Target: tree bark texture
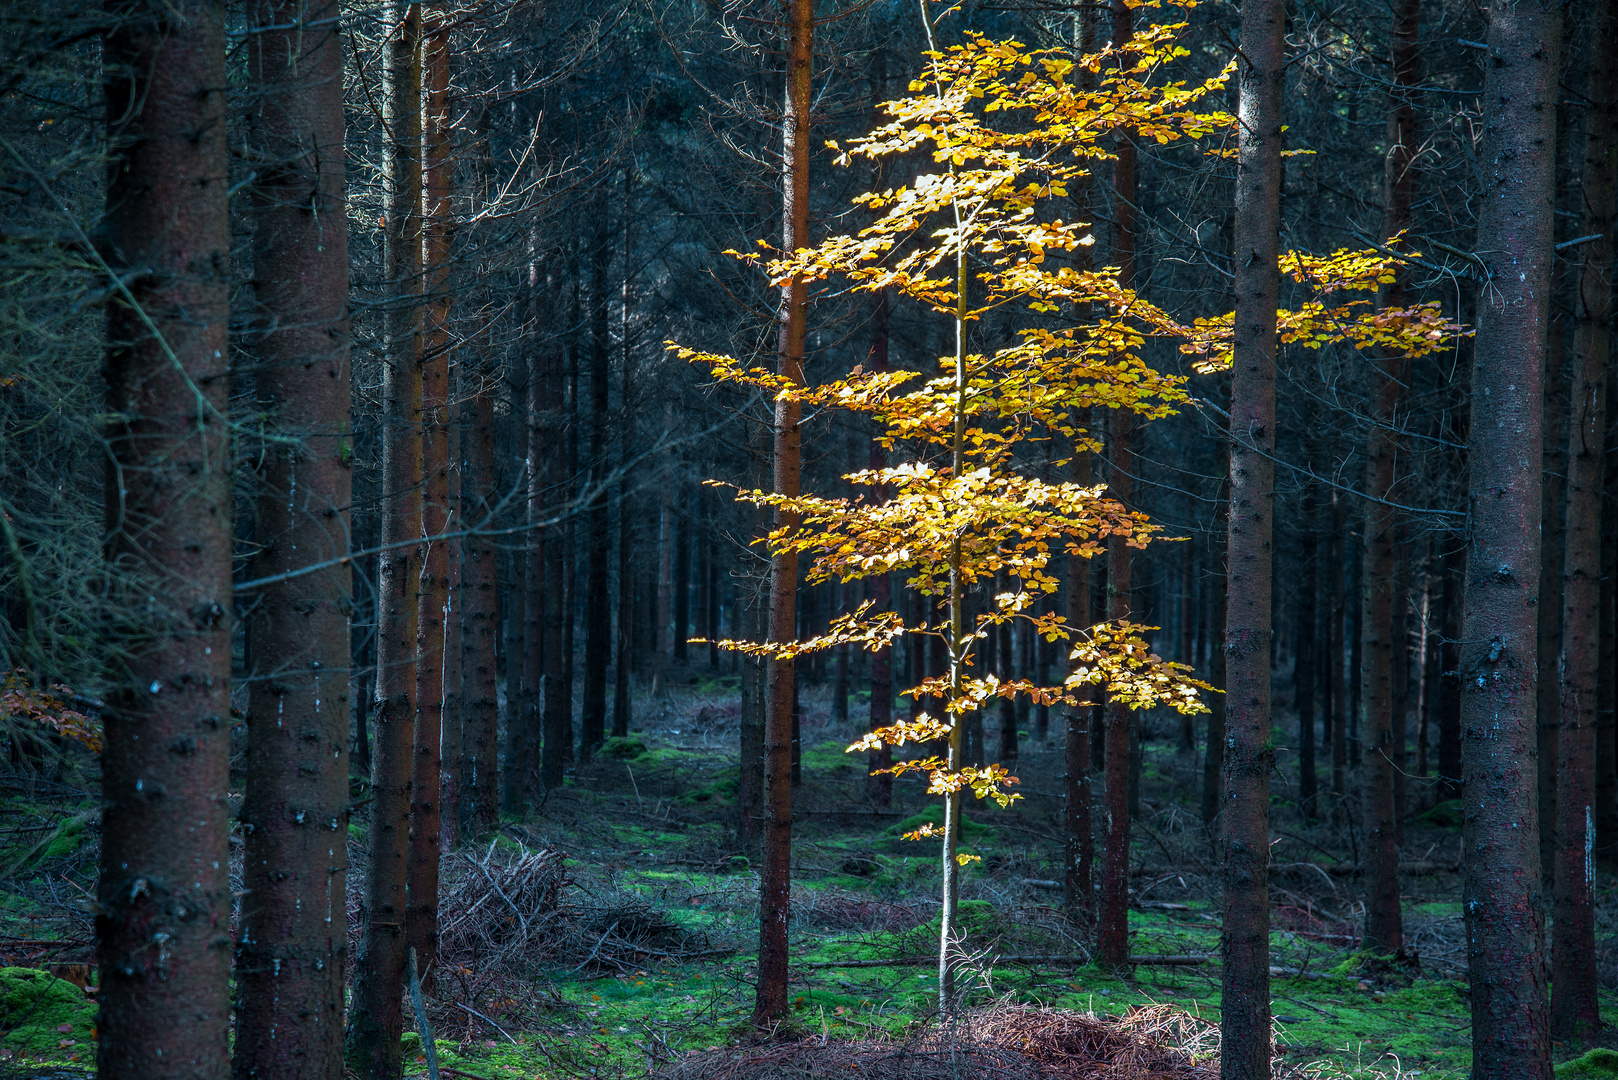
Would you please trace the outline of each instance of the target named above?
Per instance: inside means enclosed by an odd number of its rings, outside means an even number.
[[[792,747],[794,708],[794,661],[773,658],[767,661],[764,750],[764,815],[758,984],[752,1020],[757,1027],[772,1025],[786,1016],[788,991],[788,927],[791,903]],[[790,0],[786,10],[786,97],[783,121],[783,251],[794,251],[808,242],[811,84],[815,0]],[[778,375],[791,382],[802,384],[808,296],[806,281],[793,277],[782,288],[779,316]],[[801,403],[784,399],[775,404],[772,487],[777,494],[795,498],[800,494],[801,446]],[[796,628],[798,558],[795,550],[776,553],[771,561],[768,640],[777,643],[793,640]],[[775,512],[774,528],[791,532],[799,526],[799,514],[785,509]]]
[[[1601,551],[1609,357],[1613,303],[1613,229],[1618,188],[1614,157],[1618,142],[1618,12],[1608,3],[1590,3],[1588,109],[1582,185],[1583,219],[1578,235],[1600,235],[1583,246],[1577,285],[1566,477],[1568,491],[1563,572],[1561,674],[1552,966],[1551,1035],[1557,1041],[1579,1043],[1599,1031],[1594,929],[1596,732],[1600,658]]]
[[[382,545],[390,545],[379,556],[375,730],[366,878],[362,907],[362,936],[350,1005],[346,1055],[362,1075],[391,1078],[400,1075],[406,947],[408,841],[411,813],[412,746],[416,715],[417,602],[420,555],[412,543],[422,537],[422,422],[423,386],[419,305],[421,257],[421,11],[417,3],[390,7],[387,114],[391,132],[384,245],[384,279],[396,297],[385,311],[383,377]]]
[[[604,740],[606,728],[606,676],[611,654],[611,603],[608,585],[611,542],[606,482],[611,463],[607,448],[607,425],[610,394],[610,336],[608,326],[607,280],[612,250],[604,235],[598,235],[591,254],[590,288],[591,302],[590,424],[591,480],[598,487],[588,514],[590,541],[587,551],[587,591],[585,609],[585,668],[581,715],[580,760],[587,761]],[[608,215],[604,204],[599,211],[603,219]]]
[[[440,742],[440,842],[454,851],[461,831],[460,820],[464,726],[462,687],[462,629],[464,537],[447,540],[448,559],[444,638],[442,732]],[[464,477],[464,404],[460,402],[462,361],[458,355],[451,373],[451,405],[448,423],[448,456],[450,463],[447,506],[456,533],[466,528],[461,489]]]
[[[1554,155],[1561,7],[1546,0],[1491,0],[1484,9],[1488,21],[1484,124],[1477,160],[1483,184],[1476,248],[1489,268],[1489,281],[1482,291],[1474,350],[1469,448],[1469,548],[1460,656],[1465,872],[1463,891],[1470,973],[1474,1080],[1538,1080],[1551,1076],[1536,789],[1537,597],[1540,561],[1542,372],[1553,255]]]
[[[1395,643],[1395,573],[1398,515],[1390,504],[1398,478],[1396,429],[1408,364],[1401,352],[1382,350],[1374,386],[1371,428],[1366,449],[1365,539],[1360,627],[1364,664],[1359,673],[1364,714],[1361,729],[1369,757],[1361,778],[1366,896],[1365,946],[1388,954],[1402,947],[1402,920],[1399,900],[1396,771],[1402,763],[1403,746],[1394,746],[1395,664],[1402,651]],[[1390,33],[1392,41],[1390,104],[1387,122],[1388,148],[1384,156],[1382,237],[1391,239],[1411,228],[1411,200],[1414,189],[1415,111],[1411,96],[1419,76],[1417,44],[1421,0],[1396,0]],[[1381,285],[1377,303],[1382,310],[1407,307],[1404,272],[1395,270],[1395,281]]]
[[[462,776],[465,788],[461,820],[468,835],[483,835],[498,824],[498,724],[497,645],[501,621],[496,552],[492,538],[469,535],[464,542],[462,627],[464,724]],[[484,378],[469,403],[467,471],[462,486],[463,520],[479,525],[488,519],[498,498],[495,492],[494,393]]]
[[[423,480],[422,531],[428,541],[423,547],[419,586],[416,676],[416,718],[412,748],[411,816],[406,947],[414,950],[424,990],[433,991],[438,931],[438,888],[441,835],[441,745],[450,632],[449,587],[451,549],[449,541],[435,538],[459,527],[450,490],[451,461],[449,448],[453,409],[451,393],[450,186],[449,35],[447,15],[441,3],[433,3],[424,32],[423,195],[422,255],[425,297],[422,354],[422,476]]]
[[[567,683],[566,626],[570,614],[566,608],[569,546],[565,537],[566,523],[547,530],[543,547],[543,583],[538,605],[541,623],[529,649],[536,648],[541,657],[542,717],[543,750],[540,765],[540,782],[547,792],[562,787],[572,735],[571,695]],[[548,450],[537,463],[543,477],[540,513],[550,513],[565,505],[568,498],[566,486],[570,474],[562,452],[563,435],[559,411],[564,397],[563,354],[552,347],[543,353],[541,390],[551,409],[539,408],[538,423]],[[534,422],[535,402],[529,397],[530,423]],[[530,516],[531,523],[544,519]]]
[[[1283,96],[1285,69],[1285,0],[1247,0],[1242,9],[1235,220],[1235,304],[1230,417],[1230,493],[1226,638],[1227,708],[1222,807],[1222,853],[1224,904],[1221,1042],[1221,1075],[1227,1080],[1264,1080],[1269,1074],[1271,1041],[1269,1000],[1268,823],[1269,775],[1275,761],[1271,741],[1272,548],[1274,492],[1276,331]]]
[[[106,364],[109,456],[106,493],[106,568],[140,618],[109,665],[102,776],[102,839],[95,923],[101,976],[97,1061],[100,1076],[143,1078],[227,1075],[231,901],[228,877],[228,792],[232,509],[226,420],[229,253],[223,4],[190,0],[160,4],[133,2],[110,5],[116,17],[102,44],[109,141],[105,210],[97,240],[103,257],[117,273],[146,267],[108,307]]]
[[[1304,489],[1300,543],[1302,574],[1297,593],[1297,641],[1294,668],[1294,696],[1299,728],[1299,806],[1306,820],[1313,820],[1317,813],[1318,779],[1316,765],[1316,691],[1318,680],[1316,664],[1317,597],[1319,576],[1318,485],[1312,478]]]
[[[349,570],[335,567],[265,586],[254,609],[255,673],[249,696],[247,786],[242,810],[245,890],[235,967],[238,990],[233,1072],[238,1078],[324,1078],[342,1077],[348,820]],[[267,577],[338,559],[349,552],[350,465],[348,284],[342,56],[335,0],[309,7],[286,0],[269,0],[250,9],[249,66],[259,95],[247,116],[261,178],[253,193],[258,402],[287,441],[269,444],[261,471],[256,526],[261,548],[254,576]]]
[[[1132,711],[1126,703],[1109,700],[1105,711],[1104,840],[1098,912],[1096,963],[1104,969],[1120,970],[1128,967],[1128,946],[1130,818],[1128,805]],[[1126,507],[1133,503],[1132,461],[1130,450],[1136,414],[1121,408],[1110,412],[1107,452],[1110,461],[1108,494]],[[1107,618],[1110,623],[1130,618],[1133,552],[1124,536],[1113,536],[1108,541]]]

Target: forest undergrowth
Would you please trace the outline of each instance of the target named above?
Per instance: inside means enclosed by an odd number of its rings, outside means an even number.
[[[862,759],[844,752],[866,711],[856,697],[848,724],[833,724],[827,687],[804,688],[800,782],[795,789],[792,1015],[773,1040],[759,1040],[749,1026],[759,890],[750,855],[735,844],[736,680],[696,671],[660,702],[636,700],[638,724],[629,739],[615,739],[521,820],[508,815],[496,836],[461,841],[444,857],[440,961],[427,1008],[441,1076],[623,1078],[655,1074],[677,1080],[862,1074],[892,1080],[923,1080],[932,1075],[1128,1078],[1217,1076],[1219,903],[1211,837],[1196,813],[1203,762],[1175,748],[1176,721],[1141,717],[1142,768],[1132,847],[1131,970],[1106,972],[1090,962],[1091,929],[1063,912],[1060,888],[1060,744],[1026,729],[1013,770],[1024,798],[1005,811],[982,804],[968,808],[962,849],[982,858],[965,871],[961,917],[969,993],[950,1040],[939,1022],[935,978],[939,866],[930,847],[900,838],[937,811],[916,783],[896,783],[890,808],[868,804]],[[1390,962],[1360,952],[1353,800],[1324,800],[1319,821],[1305,821],[1279,775],[1272,788],[1272,998],[1277,1076],[1465,1078],[1470,1047],[1456,804],[1433,805],[1417,777],[1401,844],[1407,948]],[[31,1076],[88,1068],[93,1039],[92,902],[98,830],[88,758],[44,776],[14,767],[6,776],[0,839],[0,1066]],[[1598,916],[1603,1020],[1618,1025],[1618,896],[1604,887]],[[1618,1054],[1599,1049],[1558,1068],[1562,1077],[1618,1075]],[[428,1075],[420,1034],[406,1033],[407,1075]],[[351,829],[350,866],[362,866],[364,806]],[[349,874],[351,957],[361,874]]]

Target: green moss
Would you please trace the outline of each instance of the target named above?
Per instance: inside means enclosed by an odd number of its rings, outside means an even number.
[[[636,737],[614,736],[607,739],[599,749],[600,756],[620,760],[635,760],[648,754],[648,748],[644,741]]]
[[[1555,1074],[1559,1080],[1605,1080],[1605,1078],[1618,1078],[1618,1051],[1605,1048],[1596,1048],[1579,1057],[1555,1067]]]
[[[77,987],[44,971],[17,967],[0,968],[0,1047],[31,1057],[64,1060],[93,1052],[93,1030],[96,1008]]]
[[[735,799],[739,786],[738,769],[727,769],[720,773],[719,778],[708,784],[687,791],[678,796],[675,801],[684,804],[697,804],[715,801],[729,801]]]

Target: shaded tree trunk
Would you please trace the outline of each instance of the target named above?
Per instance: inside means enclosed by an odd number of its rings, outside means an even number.
[[[462,620],[462,661],[465,734],[462,772],[465,790],[462,819],[465,830],[472,835],[484,835],[498,824],[498,723],[497,646],[501,622],[496,551],[492,538],[474,535],[466,538]],[[470,403],[469,449],[462,489],[463,520],[480,526],[487,521],[497,501],[494,435],[495,420],[494,395],[485,378]]]
[[[1600,657],[1601,552],[1609,358],[1613,304],[1613,229],[1618,188],[1614,157],[1618,147],[1618,13],[1609,2],[1584,5],[1590,15],[1588,113],[1581,193],[1584,203],[1580,236],[1597,235],[1597,239],[1582,245],[1583,260],[1578,277],[1566,470],[1568,496],[1563,581],[1561,678],[1552,964],[1551,1034],[1554,1040],[1580,1044],[1600,1030],[1595,955],[1594,885],[1596,732]]]
[[[788,928],[790,900],[792,799],[791,783],[795,693],[794,660],[773,658],[767,662],[764,743],[764,829],[760,889],[760,942],[757,990],[752,1022],[761,1028],[786,1016],[788,989]],[[793,251],[808,243],[811,82],[815,0],[789,0],[786,12],[786,97],[783,121],[783,251]],[[806,282],[794,277],[782,285],[777,373],[789,382],[802,384],[808,296]],[[784,398],[774,406],[773,491],[794,499],[800,492],[801,446],[801,404]],[[772,557],[768,622],[769,641],[779,643],[791,640],[795,631],[799,560],[795,551],[782,551]],[[775,514],[774,527],[791,533],[800,525],[797,512],[780,508]]]
[[[1316,602],[1320,572],[1318,553],[1318,485],[1312,478],[1306,485],[1303,499],[1300,556],[1303,565],[1296,612],[1297,626],[1297,645],[1294,669],[1294,691],[1299,730],[1299,807],[1306,820],[1315,818],[1317,811],[1318,781],[1316,766],[1316,688],[1318,680],[1315,661],[1317,616]]]
[[[447,598],[445,608],[443,710],[440,764],[441,842],[454,851],[461,832],[460,815],[463,786],[461,771],[464,747],[464,725],[462,687],[462,630],[464,538],[458,537],[448,541]],[[464,406],[458,398],[465,381],[461,373],[464,362],[458,355],[451,378],[451,408],[448,426],[449,471],[447,500],[454,531],[459,532],[467,527],[461,488],[464,478]]]
[[[336,566],[265,587],[254,609],[257,669],[249,694],[247,784],[242,810],[245,890],[235,967],[237,990],[233,1072],[238,1077],[301,1076],[335,1078],[342,1076],[346,926],[329,918],[335,897],[344,897],[348,834],[349,570]],[[351,501],[347,231],[330,224],[345,221],[343,59],[334,0],[311,7],[285,0],[250,7],[249,72],[260,93],[248,116],[254,154],[263,162],[253,195],[255,322],[264,329],[257,343],[259,406],[288,441],[267,444],[255,520],[260,547],[254,576],[284,574],[346,556]]]
[[[591,479],[600,488],[592,501],[588,517],[590,539],[587,558],[585,667],[581,720],[579,759],[586,763],[604,740],[606,725],[606,675],[611,653],[611,603],[608,586],[608,565],[611,547],[605,480],[610,467],[606,436],[610,394],[610,345],[608,324],[607,279],[612,248],[598,235],[592,251],[590,284],[591,302],[590,447],[592,458]],[[605,218],[605,205],[598,211]]]
[[[1562,8],[1545,0],[1492,0],[1484,6],[1488,24],[1483,133],[1477,163],[1489,197],[1479,202],[1477,248],[1491,271],[1474,347],[1469,453],[1469,557],[1460,653],[1465,867],[1463,890],[1470,968],[1474,1080],[1534,1080],[1551,1077],[1536,790],[1537,588],[1540,561],[1542,374],[1552,263],[1555,125]]]
[[[540,628],[533,638],[541,658],[540,685],[544,688],[540,703],[542,738],[540,781],[546,792],[562,787],[572,739],[571,695],[569,681],[567,582],[571,568],[569,562],[568,523],[546,528],[543,540],[543,594],[539,599]],[[559,348],[545,350],[541,389],[545,400],[540,404],[529,398],[530,423],[536,423],[547,449],[535,464],[544,480],[540,514],[555,513],[567,504],[570,475],[563,451],[564,433],[561,410],[565,392],[564,357]],[[541,519],[531,515],[530,525]]]
[[[1402,921],[1399,897],[1397,771],[1402,763],[1402,745],[1396,744],[1396,679],[1404,677],[1395,667],[1404,650],[1395,633],[1402,620],[1396,618],[1396,552],[1399,522],[1390,500],[1397,482],[1397,428],[1401,398],[1409,366],[1402,352],[1382,349],[1366,454],[1365,538],[1359,635],[1366,664],[1359,671],[1364,716],[1362,733],[1370,756],[1361,778],[1366,896],[1365,946],[1390,954],[1402,947]],[[1421,0],[1395,0],[1391,30],[1391,98],[1387,124],[1388,149],[1384,156],[1382,237],[1392,239],[1411,228],[1416,138],[1413,92],[1419,77],[1417,46]],[[1408,307],[1403,269],[1379,288],[1378,305],[1383,310]]]
[[[1098,913],[1096,963],[1104,969],[1123,969],[1128,965],[1128,943],[1130,820],[1128,805],[1132,711],[1124,701],[1108,701],[1105,714],[1104,807],[1104,840]],[[1134,502],[1130,452],[1135,415],[1125,409],[1111,411],[1107,447],[1109,461],[1108,494],[1128,508]],[[1114,536],[1108,542],[1107,621],[1116,622],[1131,618],[1132,551],[1124,537]],[[1115,39],[1120,39],[1115,20]]]
[[[1284,0],[1251,0],[1242,6],[1241,44],[1245,59],[1239,66],[1238,146],[1235,216],[1235,304],[1230,421],[1229,587],[1225,643],[1228,691],[1222,841],[1224,912],[1221,1041],[1221,1075],[1228,1080],[1262,1080],[1269,1075],[1271,1041],[1269,1000],[1268,823],[1269,775],[1273,765],[1270,671],[1275,429],[1275,381],[1283,90],[1286,64]]]
[[[377,681],[368,863],[362,907],[363,932],[350,1005],[346,1056],[363,1075],[392,1078],[401,1073],[402,994],[405,980],[408,841],[411,811],[411,748],[416,716],[417,582],[421,570],[415,542],[422,535],[422,383],[419,297],[421,257],[421,12],[418,4],[397,4],[389,9],[391,22],[399,28],[390,41],[386,106],[391,135],[387,180],[387,227],[384,232],[384,281],[397,298],[384,314],[382,516],[381,543],[390,547],[379,555]]]
[[[445,8],[438,2],[431,7],[423,47],[425,98],[423,143],[425,214],[423,225],[424,285],[427,292],[422,353],[423,535],[439,537],[456,525],[450,494],[449,430],[452,421],[449,253],[450,244],[449,33]],[[413,739],[412,789],[406,946],[415,954],[424,990],[432,992],[437,951],[440,844],[441,743],[449,622],[449,542],[430,539],[424,547],[419,587],[416,663],[416,720]]]
[[[109,159],[98,247],[110,267],[128,282],[129,297],[108,304],[105,364],[108,456],[105,551],[108,577],[139,621],[118,644],[126,651],[108,672],[101,796],[103,826],[95,919],[101,981],[97,1049],[98,1075],[110,1077],[224,1076],[228,1069],[231,892],[229,888],[228,807],[232,508],[226,422],[229,255],[223,4],[195,0],[143,3],[110,4],[113,28],[102,39]]]

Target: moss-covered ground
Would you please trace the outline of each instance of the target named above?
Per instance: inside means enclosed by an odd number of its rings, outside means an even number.
[[[569,853],[585,908],[607,893],[639,896],[691,935],[687,961],[622,949],[580,965],[581,948],[533,974],[543,992],[525,1005],[512,998],[506,1018],[478,1006],[506,1032],[464,1014],[444,1033],[442,1062],[466,1074],[489,1077],[634,1075],[674,1056],[749,1037],[756,924],[756,876],[735,838],[735,721],[713,720],[715,694],[697,689],[672,701],[661,718],[642,723],[633,753],[621,746],[576,771],[569,787],[507,832]],[[1142,794],[1132,848],[1132,954],[1180,959],[1107,972],[1088,962],[1089,928],[1064,916],[1057,889],[1060,747],[1026,735],[1016,768],[1026,798],[1008,811],[971,806],[962,840],[982,860],[965,871],[963,915],[973,994],[1109,1014],[1147,1003],[1171,1003],[1215,1023],[1219,1019],[1219,909],[1211,839],[1196,816],[1200,762],[1155,739],[1145,740]],[[1353,1077],[1418,1076],[1464,1080],[1471,1064],[1454,815],[1416,786],[1403,842],[1409,955],[1392,962],[1360,953],[1353,839],[1340,806],[1305,822],[1280,781],[1276,786],[1272,1009],[1279,1052],[1295,1063],[1316,1062],[1323,1075]],[[792,1028],[837,1039],[901,1033],[935,1013],[938,865],[934,848],[899,836],[937,815],[917,787],[899,784],[887,809],[866,800],[863,763],[842,753],[849,733],[829,724],[822,701],[810,700],[795,811]],[[1596,1055],[1562,1066],[1565,1077],[1606,1075],[1609,1059]]]
[[[680,683],[665,703],[638,702],[635,729],[571,772],[566,787],[501,826],[495,853],[548,847],[567,856],[562,920],[546,947],[520,957],[449,957],[430,1008],[439,1062],[449,1076],[496,1079],[635,1076],[683,1054],[750,1039],[757,915],[756,853],[737,842],[735,680]],[[1090,926],[1064,912],[1058,887],[1061,749],[1027,724],[1014,770],[1025,798],[1008,810],[970,806],[962,839],[980,860],[964,870],[966,980],[975,1001],[1004,998],[1113,1015],[1147,1003],[1171,1003],[1211,1022],[1218,1021],[1220,908],[1213,839],[1197,816],[1201,761],[1174,750],[1174,720],[1147,717],[1131,856],[1131,952],[1137,959],[1176,958],[1115,973],[1089,963]],[[1304,819],[1287,779],[1296,769],[1283,750],[1272,811],[1272,1004],[1278,1048],[1290,1063],[1315,1063],[1322,1077],[1467,1077],[1470,1037],[1460,897],[1458,815],[1423,780],[1411,780],[1402,841],[1407,954],[1392,962],[1361,953],[1352,804],[1325,796],[1316,818]],[[897,783],[888,807],[869,801],[863,762],[842,752],[863,719],[857,698],[848,723],[833,723],[823,688],[805,693],[801,782],[795,787],[793,958],[789,1031],[845,1039],[902,1034],[935,1015],[939,866],[935,847],[900,836],[939,815],[915,783]],[[7,795],[0,853],[7,876],[0,903],[0,985],[0,1064],[87,1065],[93,1038],[94,999],[39,969],[87,953],[97,829],[87,781]],[[1558,1047],[1561,1080],[1618,1076],[1618,1040],[1602,1037],[1596,1048]],[[1596,963],[1606,989],[1618,984],[1614,944],[1618,902],[1603,878]],[[426,1074],[420,1036],[406,1035],[409,1075]],[[1603,1013],[1618,1026],[1618,999],[1603,993]],[[356,866],[364,833],[363,813],[353,828]]]

